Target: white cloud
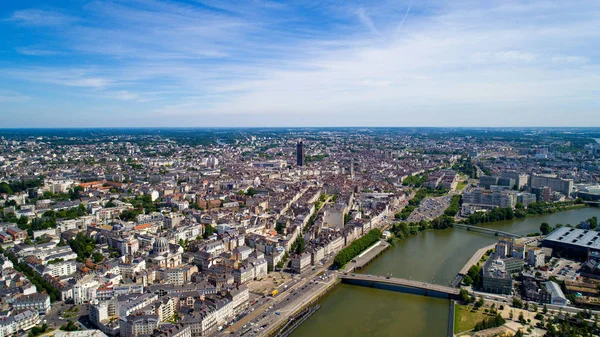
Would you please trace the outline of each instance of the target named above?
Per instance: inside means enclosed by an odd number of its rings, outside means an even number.
[[[139,95],[123,90],[124,91],[119,91],[114,94],[114,97],[119,100],[134,100],[138,99]]]
[[[48,83],[76,87],[103,88],[114,82],[109,79],[102,77],[96,72],[88,69],[80,68],[75,68],[63,70],[44,67],[23,67],[19,68],[8,68],[2,69],[3,73],[10,77],[22,80],[37,82]]]
[[[49,11],[34,9],[28,9],[24,10],[20,10],[13,13],[8,20],[11,21],[17,22],[24,25],[39,26],[59,26],[72,23],[76,21],[74,17],[57,12],[53,11]]]
[[[15,102],[23,102],[27,101],[31,99],[31,97],[22,94],[17,92],[11,91],[0,90],[0,102],[6,103],[10,102],[14,103]]]
[[[42,48],[28,47],[19,47],[21,48],[16,48],[16,51],[21,54],[31,56],[44,56],[55,55],[59,54],[59,52]]]
[[[552,62],[563,63],[584,63],[588,62],[589,59],[587,57],[575,56],[555,56],[551,58]]]
[[[478,52],[473,55],[473,60],[477,62],[483,62],[481,63],[492,62],[532,62],[536,60],[537,56],[534,54],[529,52],[511,51],[503,51],[499,52]]]

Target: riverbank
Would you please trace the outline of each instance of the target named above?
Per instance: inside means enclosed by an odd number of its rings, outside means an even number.
[[[457,276],[450,286],[454,287],[459,286],[463,279],[467,274],[470,268],[481,260],[488,250],[495,248],[495,244],[491,244],[491,245],[481,248],[474,253],[472,257],[468,260],[461,270],[458,272]]]

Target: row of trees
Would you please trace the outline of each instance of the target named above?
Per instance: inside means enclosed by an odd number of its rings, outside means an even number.
[[[499,314],[497,314],[493,317],[484,319],[480,322],[476,323],[475,328],[474,326],[474,331],[478,331],[497,327],[504,325],[506,322],[504,318]]]
[[[394,224],[390,230],[394,235],[398,239],[402,239],[409,235],[413,235],[419,232],[424,231],[431,229],[445,229],[451,227],[455,222],[454,217],[443,215],[430,221],[422,220],[418,222],[402,222]]]
[[[563,224],[558,224],[557,223],[555,227],[553,227],[544,221],[540,226],[540,231],[542,235],[547,235],[555,229],[557,229],[564,226]],[[590,227],[592,230],[597,228],[598,224],[598,220],[596,216],[594,216],[584,221],[588,223],[589,223]],[[582,228],[581,224],[577,224],[577,228]],[[569,224],[567,224],[567,227],[573,227]]]
[[[24,216],[18,218],[12,213],[0,220],[17,224],[18,228],[27,231],[29,236],[33,236],[33,231],[41,230],[51,228],[57,228],[56,219],[74,219],[87,214],[85,206],[79,205],[78,207],[74,207],[69,209],[56,212],[52,210],[46,211],[41,218],[32,219],[30,223],[28,218]]]
[[[515,218],[515,214],[512,208],[508,207],[506,208],[495,208],[488,212],[482,213],[478,212],[470,215],[465,221],[466,224],[473,225],[484,223],[506,220],[511,220]]]
[[[343,249],[335,256],[334,261],[334,265],[336,268],[340,268],[380,239],[381,235],[381,231],[376,228],[369,231],[366,235],[359,239],[355,241],[347,247]]]
[[[0,194],[3,193],[11,195],[21,192],[26,191],[31,188],[35,188],[43,186],[43,178],[38,179],[24,180],[14,181],[9,183],[5,182],[0,183]]]
[[[406,220],[410,215],[416,208],[417,207],[412,205],[408,205],[404,207],[401,212],[397,212],[394,217],[398,220]]]
[[[472,266],[471,266],[464,278],[463,281],[466,285],[473,285],[474,288],[481,288],[482,284],[482,278],[481,271],[482,267],[477,264],[476,264]]]
[[[49,330],[47,324],[44,323],[40,328],[40,326],[36,326],[32,328],[29,332],[27,336],[30,337],[36,337],[45,333]]]
[[[299,235],[294,242],[291,247],[290,251],[297,253],[295,254],[300,254],[304,252],[305,250],[305,241],[303,236],[301,235]]]
[[[23,262],[18,262],[18,259],[11,253],[6,253],[6,255],[13,264],[14,269],[24,274],[36,287],[39,291],[44,289],[49,296],[52,302],[60,299],[60,291],[57,289],[49,282],[25,263]]]
[[[451,200],[449,207],[445,210],[444,214],[448,216],[455,216],[459,213],[460,207],[461,195],[454,195]]]

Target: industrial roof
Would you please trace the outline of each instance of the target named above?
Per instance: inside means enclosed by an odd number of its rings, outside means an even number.
[[[555,230],[547,236],[544,240],[545,241],[560,243],[578,246],[580,247],[600,250],[600,232],[592,230],[579,229],[568,227],[562,227]]]

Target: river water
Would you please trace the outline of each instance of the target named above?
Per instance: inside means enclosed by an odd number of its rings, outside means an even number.
[[[448,315],[448,301],[446,300],[350,285],[341,284],[320,300],[321,308],[294,332],[290,337],[359,337],[368,336],[437,337],[446,335]],[[400,241],[366,267],[361,272],[366,274],[385,275],[389,273],[396,277],[416,280],[444,285],[449,285],[457,273],[478,249],[496,242],[497,238],[493,236],[456,229],[427,231]],[[553,226],[558,223],[574,225],[593,216],[600,216],[600,208],[587,207],[543,216],[487,224],[483,226],[512,233],[524,235],[539,231],[540,223],[547,222]]]

